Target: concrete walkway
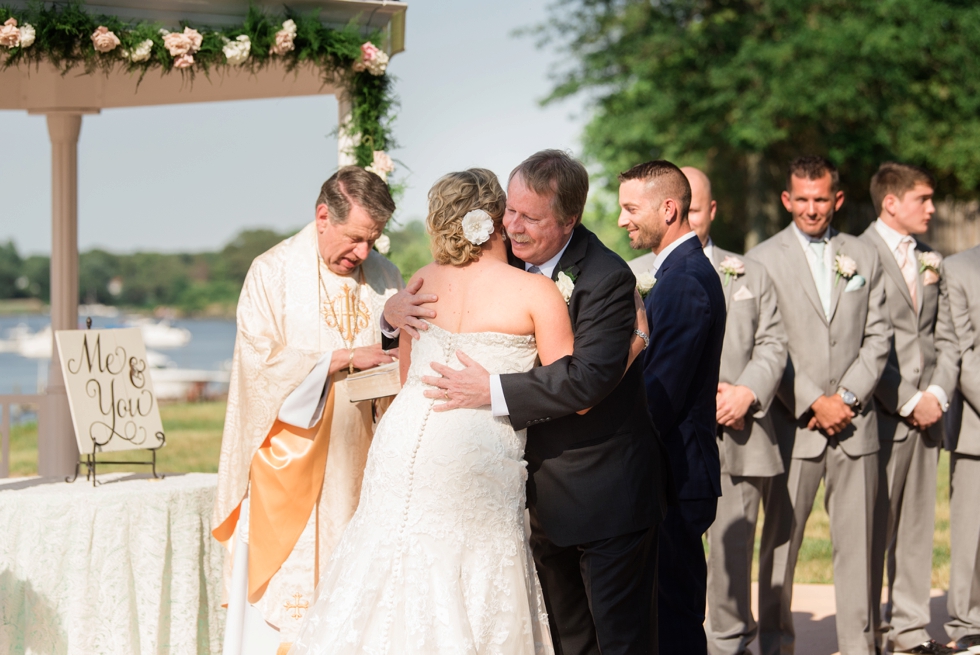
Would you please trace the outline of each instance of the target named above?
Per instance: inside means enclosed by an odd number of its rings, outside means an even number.
[[[792,606],[796,633],[796,655],[834,655],[838,654],[835,617],[834,585],[805,584],[795,584],[794,589],[793,602]],[[949,619],[946,607],[946,591],[933,589],[930,603],[931,621],[928,630],[933,639],[944,644],[950,641],[942,625]],[[759,655],[758,642],[754,642],[751,648],[753,655]],[[753,605],[757,607],[757,589],[753,584]]]

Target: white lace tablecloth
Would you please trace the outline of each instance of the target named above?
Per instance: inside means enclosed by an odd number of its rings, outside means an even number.
[[[223,549],[210,535],[210,518],[216,487],[215,474],[171,475],[162,480],[147,479],[145,475],[107,474],[98,476],[104,485],[94,488],[81,477],[76,483],[37,478],[0,480],[0,653],[73,654],[184,654],[220,652],[225,611],[220,607]]]

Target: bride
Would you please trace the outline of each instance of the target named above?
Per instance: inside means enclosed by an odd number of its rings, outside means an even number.
[[[509,266],[501,222],[506,198],[493,172],[479,168],[445,175],[430,190],[427,222],[435,262],[416,273],[425,281],[421,292],[438,294],[437,317],[417,341],[401,339],[400,356],[403,387],[379,425],[367,460],[359,505],[325,569],[314,601],[290,654],[407,653],[532,655],[553,653],[546,611],[525,531],[525,431],[515,432],[508,421],[492,417],[489,408],[433,413],[433,401],[423,396],[422,375],[432,375],[430,361],[456,366],[459,349],[494,374],[528,371],[538,359],[544,366],[572,352],[573,336],[566,303],[552,280]]]

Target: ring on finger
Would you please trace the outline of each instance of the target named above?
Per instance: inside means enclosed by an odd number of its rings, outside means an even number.
[[[445,398],[447,401],[450,400],[450,396],[449,395],[448,390],[444,390],[444,394]]]

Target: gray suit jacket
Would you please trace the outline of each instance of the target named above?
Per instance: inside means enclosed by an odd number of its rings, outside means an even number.
[[[745,429],[722,428],[723,472],[738,476],[770,477],[782,473],[784,468],[769,409],[785,369],[787,352],[787,339],[776,300],[776,291],[763,265],[719,248],[715,245],[712,252],[712,262],[722,281],[726,303],[727,315],[719,378],[721,382],[749,387],[757,397],[758,405],[746,415]],[[718,267],[726,256],[736,257],[744,263],[745,274],[725,282],[725,276]]]
[[[876,249],[882,264],[886,312],[893,330],[890,350],[883,375],[875,391],[880,440],[904,441],[915,429],[899,416],[899,409],[917,393],[934,384],[942,388],[949,399],[953,397],[959,365],[959,354],[950,314],[946,283],[941,270],[938,282],[926,285],[920,271],[917,286],[918,316],[914,310],[911,296],[895,257],[873,223],[860,237]],[[942,440],[942,420],[922,434],[927,443],[938,445]],[[915,253],[931,252],[931,248],[917,240]]]
[[[876,250],[856,237],[831,230],[830,246],[834,255],[846,255],[857,263],[857,273],[850,281],[838,278],[831,289],[830,320],[826,317],[803,250],[791,225],[755,248],[747,256],[762,263],[773,281],[788,340],[789,359],[771,412],[781,447],[795,458],[816,458],[823,453],[828,441],[823,431],[807,429],[813,402],[822,395],[833,395],[840,386],[855,393],[860,403],[858,414],[842,433],[834,437],[845,453],[853,457],[877,452],[879,448],[873,392],[883,372],[890,346],[891,329],[886,319],[881,264]]]
[[[959,387],[947,416],[947,448],[960,454],[980,457],[980,245],[948,258],[943,262],[952,319],[962,359],[959,376]]]

